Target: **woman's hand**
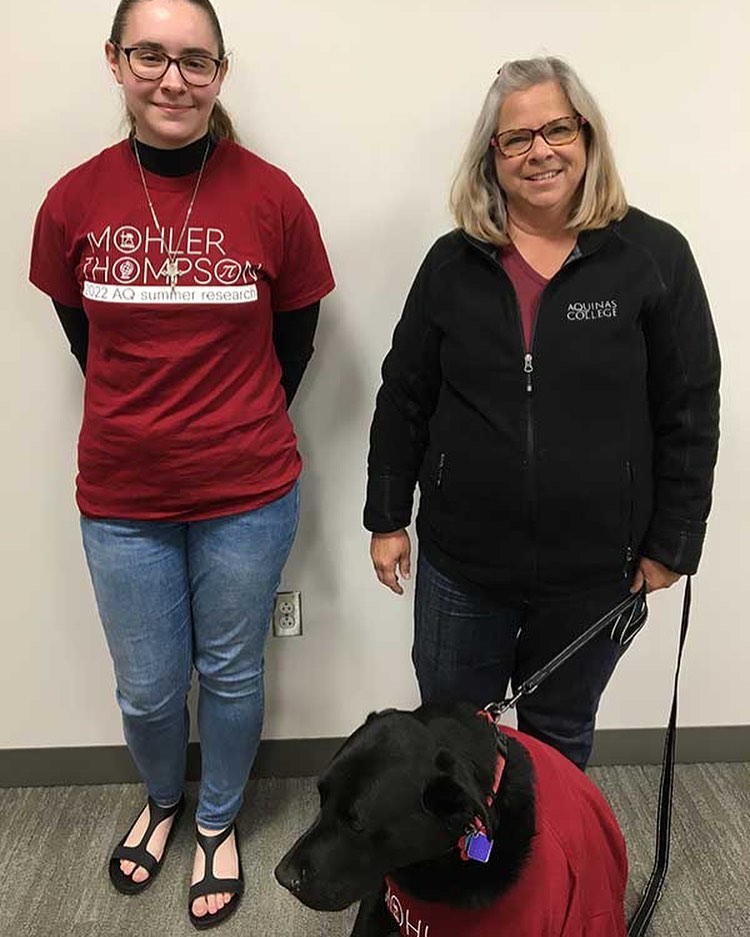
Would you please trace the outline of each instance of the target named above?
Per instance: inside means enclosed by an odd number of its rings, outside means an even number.
[[[634,593],[639,591],[645,580],[647,593],[670,587],[681,578],[681,574],[676,573],[657,561],[641,556],[632,582],[630,592]]]
[[[409,535],[404,528],[396,531],[387,533],[373,533],[371,538],[370,553],[378,580],[397,594],[402,595],[404,590],[399,582],[399,573],[405,579],[410,579],[410,565],[411,547]]]

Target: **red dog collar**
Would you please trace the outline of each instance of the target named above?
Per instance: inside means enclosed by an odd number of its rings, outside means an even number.
[[[458,842],[461,859],[465,861],[472,860],[486,863],[490,858],[493,842],[489,837],[482,821],[479,817],[475,817],[470,826]],[[492,806],[497,795],[506,763],[505,754],[498,748],[493,786],[490,795],[486,798],[488,807]],[[495,721],[489,713],[482,710],[477,715],[488,720],[495,728]]]

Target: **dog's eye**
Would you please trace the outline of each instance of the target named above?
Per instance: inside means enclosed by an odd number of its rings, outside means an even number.
[[[354,832],[363,832],[365,828],[365,824],[361,816],[354,811],[349,810],[345,815],[344,819],[347,826]]]

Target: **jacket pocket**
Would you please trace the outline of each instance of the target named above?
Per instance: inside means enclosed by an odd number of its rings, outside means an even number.
[[[432,498],[442,490],[446,461],[446,452],[428,449],[422,464],[419,476],[419,481],[422,497]]]
[[[436,469],[434,475],[434,480],[435,488],[439,491],[442,486],[445,469],[446,456],[446,452],[440,452],[438,456]]]
[[[632,462],[628,460],[624,464],[624,498],[623,521],[623,550],[624,556],[623,577],[627,578],[632,574],[635,560],[635,552],[633,542],[634,514],[635,506],[634,475]]]
[[[441,537],[443,529],[443,486],[446,464],[446,452],[437,450],[427,451],[419,477],[420,495],[420,513],[423,523],[427,523],[431,530],[433,536]]]

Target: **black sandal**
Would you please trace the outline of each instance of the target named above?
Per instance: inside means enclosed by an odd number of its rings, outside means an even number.
[[[244,891],[244,879],[241,861],[237,827],[233,824],[219,834],[212,836],[205,835],[196,829],[197,842],[204,854],[204,877],[190,887],[188,911],[190,921],[196,929],[207,929],[217,925],[227,919],[237,909]],[[226,879],[216,878],[213,873],[215,854],[220,845],[228,839],[234,829],[238,864],[238,878]],[[208,912],[203,916],[196,916],[191,909],[196,898],[218,893],[233,893],[230,901],[214,914]]]
[[[176,805],[166,808],[158,806],[149,795],[148,801],[149,817],[148,828],[138,844],[134,846],[124,846],[125,843],[141,815],[141,811],[127,833],[114,849],[109,862],[109,876],[115,888],[123,894],[130,895],[138,894],[147,888],[157,876],[165,859],[170,842],[185,806],[184,793]],[[146,847],[158,825],[171,817],[175,817],[167,836],[161,858],[157,860],[152,854],[147,851]],[[131,875],[125,875],[120,866],[120,860],[128,860],[145,869],[149,874],[148,878],[141,882],[134,882]]]

